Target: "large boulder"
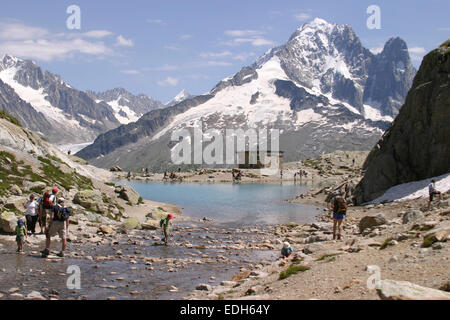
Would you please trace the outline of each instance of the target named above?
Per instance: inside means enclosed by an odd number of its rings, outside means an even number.
[[[24,205],[27,201],[27,198],[25,197],[16,196],[12,197],[9,197],[4,205],[5,208],[13,210],[22,211],[26,209],[24,209]]]
[[[120,231],[123,233],[127,233],[132,230],[134,229],[138,229],[138,230],[142,229],[142,226],[138,219],[132,217],[127,219],[120,225]]]
[[[424,246],[427,247],[432,245],[433,243],[438,242],[443,242],[447,240],[449,238],[450,234],[450,221],[444,221],[439,224],[433,229],[425,234],[424,237]]]
[[[24,189],[24,190],[37,192],[38,194],[42,193],[47,186],[45,182],[39,181],[31,182],[33,181],[24,181],[23,185]]]
[[[406,224],[413,221],[424,218],[425,217],[423,213],[419,210],[410,210],[404,214],[402,218],[403,224]]]
[[[0,231],[6,233],[11,233],[9,234],[15,233],[15,227],[16,229],[18,219],[14,213],[7,211],[5,211],[0,214]]]
[[[369,155],[363,167],[365,174],[355,191],[355,203],[360,204],[376,199],[393,186],[414,181],[418,181],[446,174],[450,171],[449,161],[450,157],[450,128],[448,124],[450,120],[450,91],[448,85],[448,77],[450,70],[450,40],[425,56],[404,104],[395,120],[376,145]]]
[[[450,293],[443,291],[435,289],[424,287],[408,282],[404,281],[386,280],[382,280],[377,283],[377,292],[379,296],[382,300],[450,300]]]
[[[10,194],[18,196],[21,196],[22,195],[22,191],[20,187],[14,184],[15,185],[11,185],[9,189]]]
[[[128,186],[123,186],[120,192],[120,197],[133,205],[137,205],[140,201],[140,196],[132,187]]]
[[[110,168],[110,171],[113,172],[122,172],[123,170],[118,166],[114,166]]]
[[[373,214],[362,218],[359,224],[359,229],[361,233],[366,229],[385,224],[387,223],[387,220],[383,213],[379,213],[377,214]]]
[[[105,206],[103,203],[103,198],[102,193],[98,190],[84,190],[77,192],[74,197],[73,202],[80,205],[86,209],[97,212],[104,212],[105,210]]]

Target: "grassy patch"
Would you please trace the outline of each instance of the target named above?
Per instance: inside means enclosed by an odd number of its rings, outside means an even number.
[[[336,258],[334,257],[338,254],[326,254],[322,256],[315,261],[323,261],[329,258]],[[326,261],[328,262],[336,260],[335,259],[331,260]]]
[[[92,181],[90,179],[80,175],[74,172],[70,173],[66,173],[62,172],[59,168],[54,165],[50,159],[41,157],[37,157],[43,165],[41,169],[44,173],[45,178],[50,182],[58,184],[62,186],[67,190],[71,189],[74,185],[81,189],[93,189]],[[57,158],[53,157],[52,160],[57,162],[61,161]]]
[[[113,183],[109,182],[105,182],[105,186],[106,185],[114,187],[117,186]]]
[[[284,271],[280,272],[279,279],[280,280],[281,280],[285,279],[294,274],[297,274],[298,272],[302,272],[306,271],[310,269],[310,267],[305,266],[297,264],[292,264]]]
[[[22,127],[20,121],[13,117],[9,115],[6,111],[2,110],[0,110],[0,117],[1,119],[5,119],[17,126]]]
[[[389,243],[394,239],[392,238],[387,238],[380,247],[379,250],[383,250],[389,246]]]
[[[138,204],[139,206],[139,204],[143,204],[144,202],[142,197],[139,197],[137,205]]]
[[[422,247],[427,248],[427,247],[431,247],[436,240],[435,235],[433,233],[424,237]]]

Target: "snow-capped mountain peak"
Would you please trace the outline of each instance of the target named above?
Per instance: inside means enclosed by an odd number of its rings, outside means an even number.
[[[192,97],[190,93],[186,90],[184,89],[178,93],[172,100],[166,103],[166,106],[172,106],[179,103]]]

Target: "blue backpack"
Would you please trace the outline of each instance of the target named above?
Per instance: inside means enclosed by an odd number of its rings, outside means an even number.
[[[61,221],[65,221],[69,219],[71,215],[71,213],[69,208],[62,208],[58,206],[55,206],[53,210],[54,210],[54,220]]]

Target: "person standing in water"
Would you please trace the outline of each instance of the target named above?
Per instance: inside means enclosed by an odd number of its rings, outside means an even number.
[[[172,214],[169,213],[166,217],[160,220],[160,227],[161,227],[164,234],[165,240],[164,239],[166,247],[168,244],[168,240],[170,233],[170,228],[171,220],[174,218]]]
[[[18,248],[17,251],[18,253],[22,253],[23,251],[23,244],[25,239],[26,241],[27,237],[27,231],[26,227],[24,223],[20,218],[17,222],[16,230],[16,240]]]
[[[48,228],[46,232],[46,246],[42,253],[42,258],[47,258],[50,253],[51,237],[52,237],[58,234],[61,240],[62,245],[61,250],[59,254],[56,254],[60,257],[64,257],[64,253],[66,249],[67,243],[67,237],[69,230],[69,226],[71,213],[70,209],[65,207],[65,198],[61,198],[57,201],[61,206],[55,206],[52,211]]]

